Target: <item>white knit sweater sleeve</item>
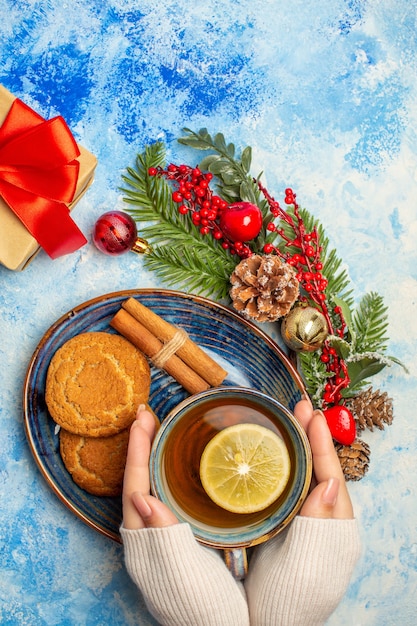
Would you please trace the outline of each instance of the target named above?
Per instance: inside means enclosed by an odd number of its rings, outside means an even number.
[[[161,529],[121,530],[127,570],[141,591],[150,612],[162,626],[249,626],[317,626],[324,623],[337,606],[345,592],[360,552],[359,534],[356,520],[332,520],[296,517],[288,529],[273,539],[257,547],[250,561],[249,572],[245,582],[245,588],[234,580],[225,565],[220,552],[203,547],[197,543],[188,524],[180,524]]]
[[[317,626],[323,624],[335,609],[345,593],[355,566],[360,554],[360,538],[356,520],[319,519],[297,516],[291,524],[288,530],[259,547],[250,563],[249,573],[245,583],[251,626]]]
[[[121,527],[121,535],[124,546],[126,567],[131,577],[142,593],[150,613],[164,626],[249,626],[249,614],[243,586],[235,581],[225,564],[221,552],[202,547],[195,539],[188,524],[182,523],[163,528],[152,528],[137,530],[127,530]]]

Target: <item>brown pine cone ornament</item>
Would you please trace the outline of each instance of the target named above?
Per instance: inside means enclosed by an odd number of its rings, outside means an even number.
[[[368,471],[370,458],[370,448],[368,444],[362,440],[357,439],[349,446],[345,446],[341,444],[336,444],[335,447],[346,481],[357,481],[362,479],[367,471]]]
[[[281,260],[277,255],[253,255],[239,262],[232,274],[230,280],[232,286],[230,294],[234,308],[246,317],[259,322],[273,322],[288,313],[299,295],[299,285],[294,268]]]
[[[357,428],[357,430],[362,431],[367,428],[373,431],[375,425],[379,430],[384,430],[384,424],[391,425],[393,418],[393,408],[392,399],[388,397],[388,394],[379,390],[374,391],[372,387],[370,387],[356,396],[347,400],[346,404],[354,416]]]

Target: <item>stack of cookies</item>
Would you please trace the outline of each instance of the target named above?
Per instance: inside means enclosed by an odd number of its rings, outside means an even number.
[[[55,353],[48,368],[45,399],[50,415],[59,426],[60,451],[64,464],[76,484],[91,494],[101,496],[115,496],[121,493],[130,427],[135,418],[138,406],[148,402],[151,379],[150,370],[146,357],[142,352],[123,337],[105,332],[85,332],[70,339]]]

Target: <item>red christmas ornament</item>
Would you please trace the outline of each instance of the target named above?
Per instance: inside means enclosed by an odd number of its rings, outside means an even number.
[[[147,253],[150,249],[148,243],[137,235],[137,229],[136,224],[132,217],[126,213],[121,211],[109,211],[100,216],[96,222],[93,233],[93,241],[96,247],[104,254],[114,256],[123,254],[129,251],[140,253]]]
[[[347,446],[352,444],[356,437],[356,427],[354,417],[348,408],[342,405],[335,405],[323,411],[325,417],[330,431],[333,438],[334,439],[341,444]]]
[[[248,202],[238,202],[230,205],[221,212],[219,225],[221,230],[228,239],[234,242],[238,241],[243,242],[249,241],[255,238],[259,235],[262,225],[262,213],[259,207]]]

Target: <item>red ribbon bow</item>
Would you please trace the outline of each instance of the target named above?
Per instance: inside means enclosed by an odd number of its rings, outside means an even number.
[[[0,195],[44,250],[52,259],[74,252],[88,241],[71,218],[67,204],[73,200],[79,173],[79,163],[76,159],[80,154],[78,147],[64,119],[60,115],[47,121],[40,116],[17,98],[13,103],[0,130]]]

